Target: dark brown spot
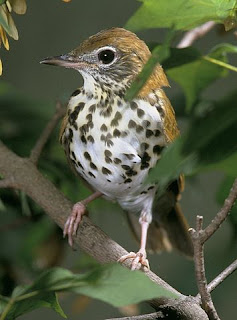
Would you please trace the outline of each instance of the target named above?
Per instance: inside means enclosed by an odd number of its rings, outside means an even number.
[[[89,160],[90,161],[91,161],[91,157],[89,153],[88,152],[84,152],[84,155],[85,159]]]
[[[156,108],[162,118],[164,117],[164,112],[163,108],[159,105],[157,106],[156,107]]]
[[[89,125],[85,124],[80,127],[80,131],[82,134],[86,134],[89,130],[88,126]]]
[[[108,140],[107,142],[106,140],[106,145],[109,147],[113,146],[114,144],[112,140]]]
[[[106,137],[103,133],[100,138],[101,141],[105,141],[106,139]]]
[[[72,150],[71,154],[74,160],[76,160],[76,157],[74,152]]]
[[[156,154],[160,154],[164,148],[164,147],[157,145],[156,144],[153,148],[153,152]]]
[[[85,136],[86,135],[82,135],[81,137],[81,141],[86,144],[87,142]]]
[[[90,167],[95,170],[97,170],[97,166],[92,162],[90,162]]]
[[[147,194],[147,191],[142,191],[141,194]]]
[[[71,95],[71,97],[73,97],[80,94],[81,92],[81,90],[80,89],[76,89]]]
[[[94,174],[90,171],[88,173],[91,177],[96,178]]]
[[[159,131],[158,129],[154,131],[154,136],[157,137],[161,134],[160,129]]]
[[[143,120],[142,122],[142,126],[146,128],[150,126],[151,125],[150,121],[146,120]]]
[[[91,121],[90,120],[87,124],[87,127],[91,129],[94,127],[94,123]]]
[[[124,183],[128,183],[132,182],[132,179],[129,178],[125,180]]]
[[[108,107],[104,110],[104,109],[100,112],[100,116],[101,115],[105,117],[109,117],[111,115],[112,111],[112,107],[110,106]]]
[[[104,124],[103,124],[100,129],[103,133],[103,130],[105,133],[108,129],[107,126]]]
[[[147,152],[144,152],[144,153],[141,159],[141,162],[148,162],[151,158]]]
[[[92,143],[94,143],[94,139],[90,134],[87,138],[88,141]]]
[[[121,133],[121,137],[126,137],[128,134],[128,132],[126,131],[122,131]]]
[[[102,167],[102,173],[106,175],[108,175],[112,173],[108,168]]]
[[[128,124],[128,128],[135,128],[136,126],[136,125],[135,121],[131,120],[130,120]]]
[[[77,160],[77,165],[83,169],[84,169],[84,168],[80,162],[78,161]]]
[[[106,149],[104,152],[105,156],[109,157],[113,156],[112,155],[111,151]]]
[[[130,170],[126,171],[126,175],[128,176],[132,176],[137,175],[137,171],[132,170],[134,169],[128,169]]]
[[[121,165],[121,167],[125,170],[130,170],[131,169],[130,166],[126,165]]]
[[[73,125],[74,129],[77,130],[78,130],[78,126],[76,122],[74,122]]]
[[[139,133],[143,131],[144,129],[141,125],[137,125],[136,128],[136,132]]]
[[[93,94],[90,92],[88,93],[87,91],[86,95],[89,101],[90,100],[93,98]]]
[[[80,111],[84,108],[85,104],[86,103],[79,103],[74,109],[74,110],[70,115],[68,119],[69,123],[72,125],[76,120]]]
[[[150,186],[147,190],[149,191],[150,190],[154,189],[155,186]]]
[[[132,101],[130,104],[132,110],[134,110],[134,109],[138,108],[138,106],[136,102]]]
[[[90,113],[91,114],[87,114],[86,119],[89,121],[93,120],[92,119],[92,114]]]
[[[118,158],[114,158],[114,163],[116,164],[120,164],[122,161]]]
[[[112,163],[112,159],[108,157],[105,157],[105,162],[108,163]]]
[[[142,144],[141,142],[141,150],[147,150],[149,148],[149,144],[143,142]]]
[[[149,163],[147,162],[142,164],[141,165],[141,170],[143,170],[149,167]]]
[[[125,154],[124,152],[124,156],[128,158],[130,160],[131,160],[136,156],[133,154]]]
[[[68,138],[70,142],[72,141],[73,133],[73,132],[71,128],[69,128],[69,131]]]
[[[139,118],[142,118],[143,117],[145,113],[142,109],[138,108],[137,110],[137,114]]]
[[[120,137],[121,133],[118,129],[114,129],[113,134],[114,137]]]
[[[146,132],[146,137],[148,138],[152,136],[153,135],[153,131],[149,129],[147,129]]]
[[[89,107],[88,111],[89,109],[89,112],[94,113],[96,109],[96,105],[94,104],[93,104]]]

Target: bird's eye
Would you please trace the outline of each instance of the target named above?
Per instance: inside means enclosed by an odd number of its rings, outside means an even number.
[[[107,65],[105,64],[109,64],[112,63],[115,58],[115,53],[111,50],[108,49],[104,50],[98,53],[98,58],[101,63]]]

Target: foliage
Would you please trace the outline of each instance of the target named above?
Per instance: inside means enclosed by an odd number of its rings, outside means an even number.
[[[221,43],[204,53],[193,47],[181,49],[172,48],[172,43],[179,32],[187,30],[211,20],[221,23],[227,30],[236,26],[236,1],[210,0],[197,1],[193,0],[159,0],[143,0],[141,5],[125,26],[132,30],[141,30],[153,28],[170,28],[163,44],[153,44],[152,57],[127,93],[127,100],[133,99],[147,80],[157,62],[161,62],[169,77],[180,86],[185,97],[185,107],[182,111],[182,117],[186,122],[186,131],[163,152],[162,157],[149,176],[150,181],[156,181],[159,176],[160,191],[183,172],[187,176],[194,176],[198,173],[217,170],[226,175],[217,195],[217,201],[222,204],[237,173],[237,142],[236,138],[237,116],[236,109],[237,91],[229,92],[218,101],[204,99],[205,90],[215,82],[236,71],[236,67],[230,64],[230,54],[236,55],[237,47],[228,43]],[[32,281],[31,285],[17,287],[11,292],[3,283],[0,287],[2,295],[0,299],[0,319],[13,319],[36,308],[49,307],[59,313],[62,317],[66,317],[59,304],[57,294],[63,292],[71,292],[90,296],[118,307],[162,296],[175,297],[172,293],[155,285],[141,272],[131,272],[117,265],[98,266],[88,272],[81,274],[74,274],[66,269],[49,267],[57,265],[63,251],[63,243],[57,229],[43,214],[42,210],[22,193],[4,190],[1,194],[0,205],[0,215],[4,225],[11,225],[18,221],[20,227],[10,231],[0,233],[1,243],[10,243],[6,250],[3,245],[0,256],[0,280],[8,279],[11,289],[17,285],[18,279],[12,276],[11,268],[13,265],[28,272]],[[27,156],[50,115],[52,104],[23,97],[8,85],[0,83],[1,114],[0,119],[0,134],[6,144],[20,155]],[[50,139],[40,161],[40,168],[57,186],[74,200],[77,199],[78,182],[76,182],[66,164],[62,150],[58,147],[56,133]],[[7,35],[18,40],[18,33],[12,17],[12,10],[19,15],[26,12],[26,4],[24,0],[0,0],[0,40],[8,51],[9,47]],[[232,224],[237,231],[237,210],[235,205],[231,213]],[[86,189],[80,185],[81,198],[87,193]],[[42,259],[42,251],[45,259]]]
[[[20,315],[40,307],[50,307],[60,314],[61,316],[66,317],[59,304],[55,293],[63,291],[72,292],[79,294],[84,294],[91,297],[96,298],[111,304],[117,307],[142,301],[146,299],[151,299],[157,297],[166,297],[175,298],[175,295],[152,282],[146,275],[138,271],[133,272],[117,264],[111,264],[98,267],[89,272],[82,274],[75,274],[63,268],[53,268],[44,272],[29,286],[22,286],[16,287],[10,298],[2,296],[0,296],[0,313],[2,313],[1,320],[6,319],[14,319]]]
[[[9,44],[7,36],[7,34],[15,40],[18,40],[18,32],[11,14],[12,10],[13,11],[18,14],[25,14],[26,10],[26,1],[24,0],[0,0],[0,48],[2,42],[7,51],[8,49],[9,51]],[[2,73],[2,63],[0,58],[0,76]]]

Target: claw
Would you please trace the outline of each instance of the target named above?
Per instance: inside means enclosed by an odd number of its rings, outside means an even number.
[[[146,260],[146,252],[138,251],[137,253],[133,252],[131,252],[127,254],[122,256],[118,261],[120,263],[122,263],[128,259],[133,259],[131,266],[131,269],[132,271],[141,269],[142,268],[148,268],[146,269],[150,270],[149,262],[147,258]]]
[[[86,208],[84,204],[80,202],[77,202],[73,207],[72,213],[71,213],[66,222],[64,226],[63,236],[66,237],[67,234],[68,236],[68,242],[71,247],[73,246],[73,236],[75,236],[83,215],[85,214],[86,210]]]

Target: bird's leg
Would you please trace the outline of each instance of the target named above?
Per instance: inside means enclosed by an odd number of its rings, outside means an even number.
[[[139,222],[141,225],[141,239],[140,248],[138,252],[137,253],[133,252],[131,252],[121,257],[121,258],[117,261],[121,263],[128,259],[133,259],[131,266],[131,270],[135,270],[140,268],[141,266],[150,269],[148,259],[147,260],[146,248],[147,234],[150,222],[150,219],[146,219],[148,218],[146,214],[142,213],[140,217]]]
[[[67,220],[64,226],[63,236],[64,236],[68,235],[68,241],[70,246],[73,246],[73,236],[75,236],[77,232],[78,227],[81,221],[82,217],[86,212],[86,206],[91,202],[102,195],[102,193],[98,191],[81,201],[74,204],[72,211]]]

